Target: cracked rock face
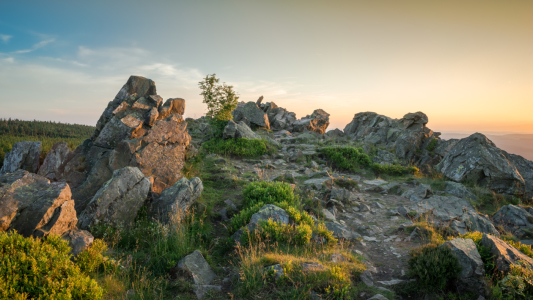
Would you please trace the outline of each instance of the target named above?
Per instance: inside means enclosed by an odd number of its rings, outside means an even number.
[[[51,180],[55,180],[59,177],[55,174],[61,172],[60,169],[61,165],[65,163],[71,155],[71,151],[69,148],[67,143],[63,142],[60,142],[53,145],[52,149],[48,152],[43,164],[39,169],[38,174],[47,178]]]
[[[129,166],[138,168],[145,177],[152,177],[153,182],[152,191],[156,196],[183,177],[181,172],[185,159],[186,149],[190,142],[191,138],[187,131],[187,124],[183,119],[182,115],[185,109],[185,100],[180,98],[169,98],[163,105],[163,99],[156,94],[156,86],[152,80],[137,76],[131,76],[127,82],[109,104],[102,114],[97,124],[93,137],[87,140],[74,151],[61,165],[54,174],[56,180],[65,181],[71,186],[78,213],[83,212],[98,190],[109,180],[113,177],[113,172]]]
[[[22,169],[34,173],[36,173],[39,167],[39,160],[41,152],[41,142],[22,141],[24,142],[18,142],[14,144],[11,151],[6,154],[2,168],[0,170],[0,175],[8,173],[14,172],[19,169]]]
[[[437,170],[441,172],[448,178],[456,182],[472,181],[483,187],[493,190],[498,193],[511,194],[524,194],[525,188],[525,181],[517,169],[512,162],[507,159],[507,153],[500,149],[484,135],[479,133],[476,133],[466,138],[461,140],[451,149],[437,166]]]
[[[20,234],[26,237],[32,236],[41,237],[51,234],[61,235],[69,230],[75,228],[77,222],[76,213],[68,184],[64,183],[52,183],[47,179],[41,176],[20,169],[14,172],[6,174],[0,177],[0,231],[15,230]]]
[[[522,207],[514,205],[507,205],[502,207],[495,213],[493,217],[493,221],[496,226],[503,226],[505,230],[511,232],[520,239],[533,238],[533,217],[531,208],[529,208],[529,211]]]
[[[165,222],[169,221],[169,214],[176,212],[179,210],[184,211],[197,199],[200,197],[203,190],[203,185],[201,180],[197,177],[190,179],[182,178],[172,186],[164,190],[159,197],[152,202],[150,212],[151,216],[159,219]]]
[[[125,168],[114,171],[112,179],[107,182],[101,187],[87,206],[80,216],[79,227],[85,229],[101,222],[118,226],[127,226],[131,224],[135,218],[138,211],[144,203],[150,190],[151,184],[150,180],[143,175],[137,167],[125,167]]]

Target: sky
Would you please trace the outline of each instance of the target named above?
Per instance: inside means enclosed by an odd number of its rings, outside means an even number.
[[[159,94],[165,99],[179,97],[186,99],[186,117],[198,118],[207,112],[197,84],[204,76],[214,73],[238,92],[242,101],[254,101],[260,96],[303,117],[320,108],[330,113],[330,128],[344,128],[357,112],[372,111],[397,119],[410,112],[422,111],[430,117],[428,127],[435,131],[470,133],[533,133],[533,1],[456,0],[410,1],[389,0],[361,1],[266,0],[227,1],[223,0],[185,1],[119,1],[0,0],[0,118],[38,119],[93,125],[130,75],[139,75],[155,80]]]

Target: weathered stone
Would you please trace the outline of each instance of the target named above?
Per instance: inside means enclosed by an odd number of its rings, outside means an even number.
[[[316,109],[312,114],[305,117],[299,120],[293,122],[292,127],[293,125],[293,132],[304,132],[304,130],[313,131],[322,134],[326,133],[326,130],[329,125],[329,118],[330,114],[326,113],[323,109]]]
[[[117,118],[112,118],[105,126],[102,130],[95,142],[95,145],[100,147],[112,149],[122,140],[132,138],[136,131],[142,128],[143,121],[140,120],[131,115],[128,115],[121,119]]]
[[[70,254],[75,257],[82,252],[91,246],[94,240],[92,234],[87,231],[83,230],[79,230],[70,230],[63,234],[62,238],[68,242],[71,249]]]
[[[366,270],[361,273],[360,278],[361,280],[365,285],[370,287],[374,285],[373,278],[373,277],[370,271]]]
[[[117,226],[128,226],[132,223],[136,216],[138,211],[144,203],[150,190],[151,183],[149,179],[144,176],[137,167],[126,167],[125,168],[114,171],[113,176],[95,195],[80,216],[79,227],[85,229],[100,222]]]
[[[24,142],[18,142],[14,144],[10,152],[6,153],[3,164],[2,168],[0,170],[0,175],[14,172],[19,169],[25,170],[29,172],[36,173],[39,167],[39,160],[41,152],[41,142],[22,141]]]
[[[524,194],[525,190],[525,182],[516,168],[507,158],[504,152],[485,136],[479,133],[476,133],[468,137],[460,140],[446,155],[436,167],[441,172],[448,178],[457,182],[463,182],[468,181],[477,183],[479,186],[488,188],[499,193],[512,194]]]
[[[387,300],[389,299],[384,296],[380,294],[377,294],[375,295],[370,298],[367,299],[369,300]]]
[[[340,239],[353,240],[361,237],[360,235],[355,232],[352,231],[347,227],[346,226],[336,222],[329,222],[325,224],[328,230],[332,231],[334,237]]]
[[[249,102],[247,103],[240,103],[237,108],[233,112],[233,120],[237,123],[241,121],[245,123],[249,126],[255,126],[270,129],[270,123],[267,115],[259,108],[255,102]]]
[[[413,206],[409,207],[409,211],[415,211],[418,215],[427,214],[430,222],[437,226],[448,226],[458,233],[463,234],[469,231],[477,231],[491,234],[499,236],[499,233],[489,219],[477,213],[468,200],[463,199],[452,196],[433,196],[426,199],[420,199],[415,202]]]
[[[500,272],[508,273],[510,270],[510,265],[519,263],[517,261],[521,261],[529,267],[533,267],[533,259],[527,256],[505,242],[498,238],[489,234],[483,234],[481,241],[482,245],[489,248],[491,252],[491,254],[495,256],[496,266],[496,270]]]
[[[185,110],[185,100],[181,98],[171,98],[166,101],[164,105],[159,108],[158,116],[157,118],[158,120],[165,119],[172,115],[172,114],[176,114],[183,115]]]
[[[261,139],[261,137],[255,133],[242,121],[238,122],[240,123],[236,123],[232,120],[229,120],[228,123],[224,129],[223,136],[224,139],[236,138],[257,139]]]
[[[56,180],[60,172],[60,168],[68,159],[71,155],[71,152],[69,148],[67,143],[61,142],[53,145],[51,149],[47,154],[42,166],[39,169],[38,174],[47,178],[51,180]]]
[[[334,221],[336,220],[335,216],[330,210],[326,209],[322,209],[322,211],[326,220],[330,220]]]
[[[456,284],[459,290],[463,292],[473,292],[479,295],[485,295],[488,288],[484,280],[485,272],[483,262],[474,242],[470,239],[455,238],[455,239],[446,242],[439,247],[446,247],[452,250],[458,260],[458,262],[461,267],[461,271],[456,281]]]
[[[41,237],[51,234],[61,235],[65,232],[74,228],[77,222],[76,213],[74,206],[74,200],[71,200],[71,191],[67,183],[52,183],[47,179],[41,176],[20,169],[12,173],[8,173],[0,177],[0,231],[15,230],[20,234],[26,237],[32,236]]]
[[[255,230],[258,225],[260,221],[266,221],[270,219],[276,222],[283,224],[289,224],[289,216],[287,212],[281,208],[271,204],[269,204],[262,207],[257,213],[253,214],[249,223],[246,227],[251,231]]]
[[[374,163],[378,163],[382,165],[390,165],[395,163],[397,159],[396,159],[395,155],[389,152],[389,151],[379,149],[378,148],[377,153],[373,158],[372,160]]]
[[[478,199],[470,190],[460,183],[449,181],[447,181],[446,184],[445,188],[445,192],[454,196],[465,199],[474,201],[478,201]]]
[[[326,269],[322,264],[318,263],[301,263],[301,266],[302,272],[307,273],[318,272],[325,271]]]
[[[520,239],[533,238],[533,215],[525,209],[519,206],[513,205],[505,205],[499,209],[493,217],[493,221],[496,226],[503,226],[505,230],[511,232]]]
[[[216,275],[208,263],[204,258],[200,251],[196,250],[194,252],[186,256],[178,262],[177,267],[180,269],[190,272],[191,275],[195,284],[200,285],[208,285],[215,279]]]
[[[407,191],[402,194],[402,197],[406,198],[412,200],[410,201],[418,202],[429,197],[433,194],[433,192],[430,185],[420,184],[415,188]]]
[[[150,215],[163,221],[168,221],[171,214],[187,210],[192,203],[201,196],[203,189],[202,181],[197,177],[190,179],[182,178],[172,186],[164,190],[158,198],[153,201],[150,210]]]

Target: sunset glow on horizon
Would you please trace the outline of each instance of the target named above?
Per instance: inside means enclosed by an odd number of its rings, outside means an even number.
[[[469,133],[533,133],[533,12],[533,1],[292,1],[105,1],[74,2],[73,1],[1,1],[0,9],[0,118],[36,119],[95,125],[101,113],[131,74],[154,79],[159,94],[164,98],[181,97],[187,100],[185,116],[198,118],[206,112],[197,84],[205,75],[214,73],[241,94],[239,101],[254,101],[260,96],[292,111],[300,118],[320,108],[331,114],[329,129],[343,129],[358,112],[371,111],[397,119],[410,112],[422,111],[430,117],[428,127],[435,131]]]

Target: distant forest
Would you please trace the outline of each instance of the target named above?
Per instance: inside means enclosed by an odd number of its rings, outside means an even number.
[[[86,125],[72,124],[49,121],[24,121],[16,119],[0,119],[0,167],[2,166],[6,153],[10,152],[12,147],[16,142],[25,141],[42,141],[41,164],[47,153],[56,142],[66,142],[71,150],[75,148],[94,133],[95,127]]]

